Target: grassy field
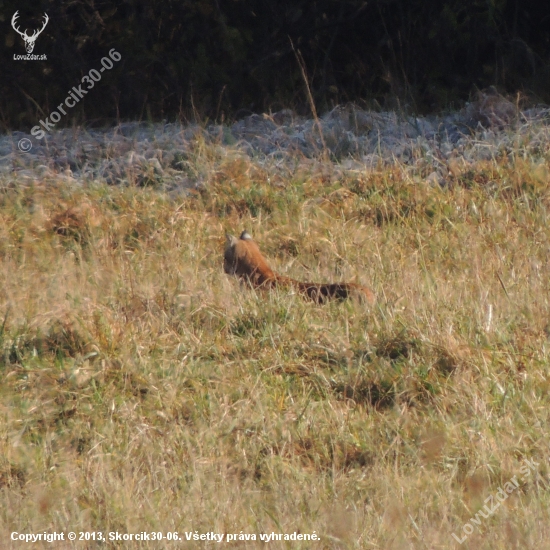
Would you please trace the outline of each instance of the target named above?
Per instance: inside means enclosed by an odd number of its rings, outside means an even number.
[[[184,164],[190,174],[200,174],[204,185],[187,197],[172,197],[158,189],[74,184],[60,179],[0,181],[0,547],[27,548],[27,543],[10,540],[11,533],[76,532],[178,532],[182,542],[64,542],[59,548],[216,548],[227,543],[187,541],[185,533],[235,534],[233,548],[500,549],[550,548],[550,417],[549,186],[545,159],[518,155],[472,165],[454,164],[445,188],[429,185],[423,172],[402,166],[347,172],[328,162],[304,161],[291,168],[258,163],[240,155],[198,143]],[[224,232],[238,234],[246,227],[278,272],[305,281],[353,281],[370,286],[379,300],[374,308],[352,302],[317,306],[287,292],[254,292],[222,273]],[[299,532],[320,537],[316,542],[260,541],[260,534]],[[258,540],[239,541],[239,534],[255,535]],[[32,548],[54,547],[38,541]]]

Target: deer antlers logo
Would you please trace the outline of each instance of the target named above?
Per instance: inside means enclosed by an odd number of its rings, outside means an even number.
[[[18,9],[13,16],[11,23],[14,30],[19,34],[20,34],[24,41],[26,50],[28,54],[32,53],[35,45],[36,40],[46,26],[49,20],[48,16],[45,12],[44,17],[44,21],[41,29],[35,30],[31,36],[27,35],[27,29],[23,32],[16,26],[18,15]]]

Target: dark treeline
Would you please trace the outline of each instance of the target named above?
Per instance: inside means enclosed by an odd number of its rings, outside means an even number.
[[[307,92],[298,59],[302,59],[312,93],[319,111],[350,101],[386,108],[401,108],[422,113],[457,106],[476,89],[494,85],[505,93],[523,92],[538,101],[550,102],[550,3],[513,0],[254,0],[129,0],[116,3],[102,0],[74,0],[70,2],[6,0],[0,5],[4,39],[0,44],[0,122],[4,129],[29,129],[55,109],[92,69],[101,70],[101,61],[113,48],[122,56],[69,112],[59,124],[66,125],[75,120],[101,124],[117,120],[194,118],[223,120],[248,112],[272,111],[287,107],[308,112]],[[26,53],[23,40],[10,24],[17,9],[20,13],[17,22],[20,31],[40,29],[46,12],[50,20],[36,41],[33,54],[47,54],[47,61],[26,61],[13,58]]]

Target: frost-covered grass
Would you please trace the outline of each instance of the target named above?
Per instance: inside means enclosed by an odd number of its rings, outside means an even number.
[[[183,548],[218,547],[218,542],[186,542],[185,533],[317,533],[321,542],[270,542],[269,548],[456,548],[464,526],[515,475],[519,486],[489,518],[483,518],[460,548],[481,549],[550,548],[550,436],[549,260],[550,256],[548,151],[543,148],[483,161],[452,164],[443,188],[426,178],[426,171],[403,165],[347,170],[329,162],[305,161],[282,168],[199,141],[185,160],[190,171],[202,174],[201,188],[177,199],[154,189],[69,183],[62,178],[3,177],[0,188],[0,535],[2,547],[22,548],[26,544],[10,542],[11,531],[180,532],[182,543],[74,543],[74,548],[117,547]],[[248,290],[222,272],[224,231],[238,234],[244,227],[253,235],[277,271],[302,280],[355,281],[372,287],[379,300],[373,309],[352,302],[317,306],[283,291],[267,293]],[[265,542],[235,542],[237,548],[264,548]],[[539,464],[528,476],[521,473],[526,459]]]

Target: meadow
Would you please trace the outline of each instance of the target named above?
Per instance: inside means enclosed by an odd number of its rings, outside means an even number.
[[[442,185],[434,184],[427,171],[398,163],[345,171],[328,158],[298,160],[295,164],[260,163],[240,152],[216,148],[198,139],[182,162],[189,175],[200,173],[205,183],[186,194],[173,197],[159,186],[109,186],[92,181],[76,185],[59,176],[24,180],[3,174],[0,186],[0,539],[2,548],[24,548],[28,544],[10,539],[11,533],[74,532],[178,532],[182,542],[75,541],[55,545],[60,548],[164,548],[265,547],[259,533],[315,533],[320,541],[270,541],[268,548],[365,549],[550,549],[550,353],[548,149],[527,154],[518,146],[516,153],[472,163],[455,161]],[[317,306],[283,289],[271,292],[255,291],[222,273],[225,231],[237,235],[245,228],[252,234],[272,266],[286,276],[319,282],[354,281],[371,287],[378,298],[374,308],[352,301]],[[255,534],[258,539],[228,543],[187,541],[185,533]],[[32,548],[53,547],[39,541]]]

